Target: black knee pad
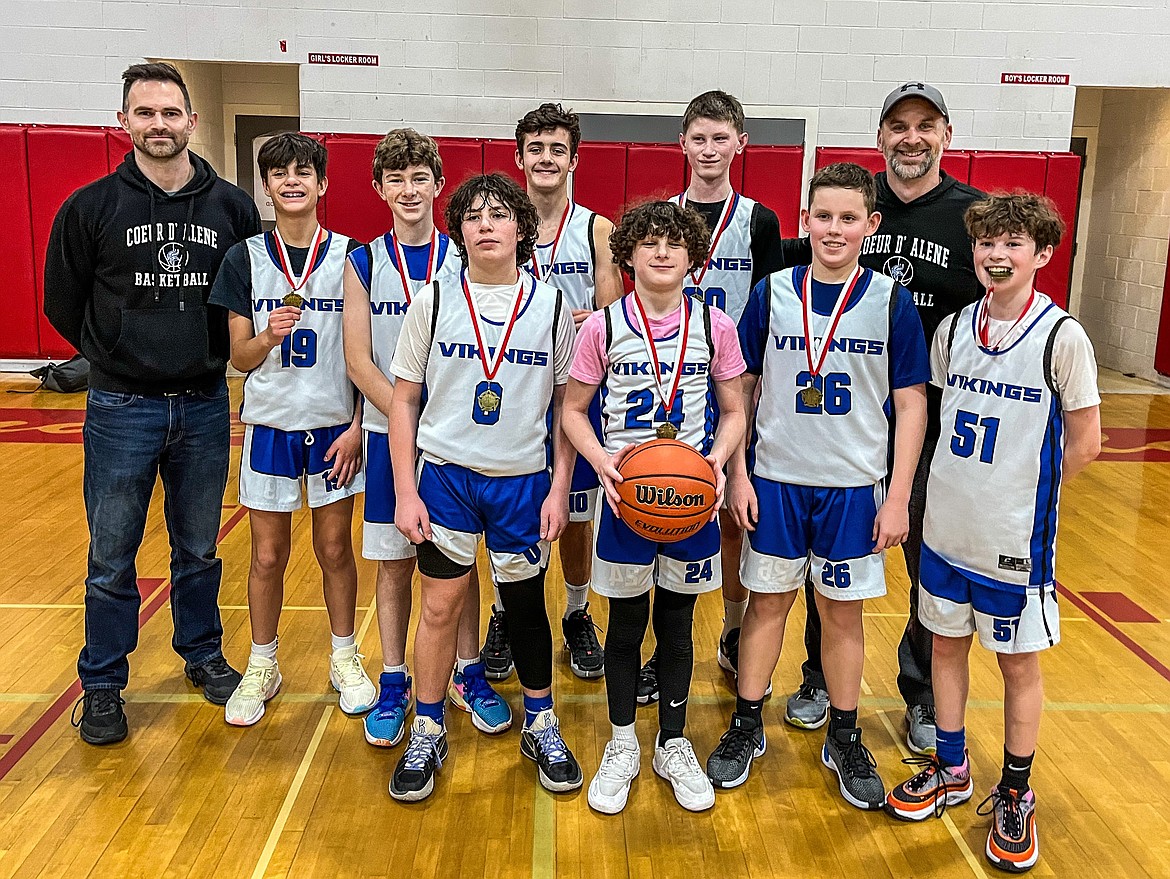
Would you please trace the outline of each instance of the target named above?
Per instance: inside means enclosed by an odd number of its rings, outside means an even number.
[[[447,580],[455,579],[464,576],[472,569],[472,565],[462,565],[454,561],[435,545],[433,541],[425,541],[416,547],[418,571],[423,575],[434,579]]]
[[[516,670],[522,686],[536,691],[550,686],[552,678],[552,635],[544,598],[544,570],[527,580],[511,583],[497,584],[508,622],[509,639]]]

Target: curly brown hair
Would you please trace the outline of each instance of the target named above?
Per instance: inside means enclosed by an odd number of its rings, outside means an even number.
[[[372,166],[373,180],[380,184],[385,171],[402,171],[411,166],[422,166],[430,169],[436,182],[443,177],[442,163],[438,147],[434,139],[411,128],[402,128],[389,131],[376,145]]]
[[[457,187],[445,208],[444,215],[450,239],[458,246],[464,267],[468,266],[468,257],[461,226],[464,216],[473,208],[483,203],[495,203],[506,209],[516,218],[518,233],[516,260],[518,267],[530,261],[536,245],[539,218],[536,210],[526,193],[512,178],[498,172],[469,178]]]
[[[689,270],[693,271],[704,265],[709,255],[711,233],[704,218],[693,208],[680,206],[676,201],[651,201],[636,206],[626,211],[609,237],[613,260],[630,278],[634,278],[632,258],[637,243],[648,238],[666,237],[672,240],[685,242],[691,263]]]
[[[570,135],[570,156],[576,156],[582,137],[579,116],[570,109],[566,111],[560,103],[547,102],[527,113],[518,121],[515,132],[518,151],[523,151],[526,137],[547,131],[551,132],[557,128],[564,128]]]
[[[984,199],[971,204],[964,215],[964,220],[968,233],[973,240],[992,238],[1005,234],[1022,233],[1032,238],[1037,252],[1049,246],[1058,246],[1067,227],[1053,202],[1049,197],[1019,190],[1013,193],[995,192]]]

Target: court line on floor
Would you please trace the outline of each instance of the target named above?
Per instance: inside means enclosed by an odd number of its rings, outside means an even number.
[[[82,695],[82,686],[79,679],[75,679],[71,684],[0,757],[0,781],[4,778],[65,712],[71,704],[75,703]],[[138,626],[140,632],[159,609],[165,605],[169,597],[171,580],[167,577],[140,608]],[[216,538],[217,544],[223,540],[246,515],[247,509],[241,506],[221,525]]]
[[[1165,680],[1170,683],[1170,669],[1139,644],[1127,635],[1086,600],[1062,584],[1056,583],[1059,594],[1068,600],[1147,665]]]
[[[538,783],[534,787],[533,832],[532,851],[532,879],[552,879],[556,874],[556,799]]]
[[[304,784],[309,769],[319,748],[336,701],[334,695],[324,710],[283,801],[252,874],[252,879],[262,879],[269,866],[297,799]],[[375,617],[376,606],[372,604],[367,608],[361,624],[357,631],[357,642],[362,643]]]

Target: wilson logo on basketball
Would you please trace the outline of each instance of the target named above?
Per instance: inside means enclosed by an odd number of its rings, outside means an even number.
[[[703,494],[680,494],[671,487],[660,488],[652,485],[644,484],[635,484],[635,498],[638,503],[643,504],[671,507],[701,507],[706,506]]]

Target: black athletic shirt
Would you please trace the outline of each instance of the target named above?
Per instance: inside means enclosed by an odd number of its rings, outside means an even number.
[[[234,313],[251,318],[253,314],[252,295],[252,281],[249,251],[246,241],[238,243],[227,251],[215,281],[209,301]],[[290,266],[294,274],[302,272],[310,248],[286,245]],[[363,246],[359,241],[350,238],[347,253]],[[323,252],[319,258],[325,258]]]
[[[774,211],[757,202],[753,206],[749,229],[752,264],[752,275],[751,286],[754,287],[759,280],[785,266],[782,260],[782,245],[778,218]],[[713,203],[701,203],[687,199],[687,206],[693,208],[702,215],[709,229],[713,230],[719,222],[726,200]]]

